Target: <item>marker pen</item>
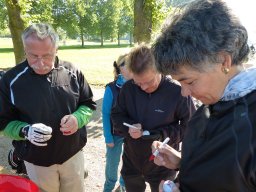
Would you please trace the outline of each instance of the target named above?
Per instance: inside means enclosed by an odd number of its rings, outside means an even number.
[[[140,130],[141,129],[130,124],[124,122],[123,125],[124,125],[131,128],[138,129]]]
[[[158,149],[150,156],[149,161],[155,160],[153,159],[159,154],[159,150]],[[159,147],[160,148],[161,148],[166,144],[169,142],[170,138],[168,136]]]

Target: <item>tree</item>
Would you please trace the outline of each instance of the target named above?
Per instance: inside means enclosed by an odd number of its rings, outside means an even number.
[[[151,5],[151,1],[153,0],[134,0],[134,42],[137,43],[145,42],[149,43],[151,39],[152,23],[152,11],[153,7]]]
[[[7,9],[5,5],[5,1],[4,0],[0,0],[0,8],[1,6],[0,15],[0,27],[3,31],[4,30],[8,27],[8,20],[7,13]]]
[[[170,3],[168,0],[135,0],[134,3],[134,42],[137,43],[145,42],[148,43],[151,41],[153,33],[158,31],[163,21],[170,12],[172,8],[167,4]]]
[[[9,26],[13,39],[15,57],[17,63],[23,59],[24,53],[22,43],[20,38],[22,32],[27,25],[33,22],[46,22],[52,24],[55,29],[62,32],[61,38],[65,37],[74,38],[80,37],[83,47],[84,45],[84,37],[100,37],[102,47],[105,39],[118,39],[118,45],[120,45],[120,38],[129,33],[131,41],[133,32],[134,42],[150,42],[152,37],[152,33],[156,31],[160,28],[160,24],[165,17],[169,9],[165,2],[170,4],[172,0],[35,0],[0,0],[0,4],[3,8],[0,12],[0,25],[3,30],[6,26],[7,21],[9,21]],[[8,19],[6,19],[6,12],[8,12]],[[5,1],[6,6],[2,5]],[[186,0],[178,0],[182,2]]]
[[[94,0],[93,11],[95,13],[96,17],[96,21],[93,28],[98,36],[99,34],[101,41],[101,46],[103,46],[103,43],[104,39],[113,38],[113,34],[117,34],[117,23],[119,18],[120,8],[120,1],[118,0]]]
[[[162,27],[161,25],[162,25],[164,21],[171,12],[173,10],[171,5],[168,4],[168,0],[166,3],[166,0],[154,0],[156,1],[152,1],[152,5],[153,9],[152,14],[152,26],[151,41],[154,37],[154,36],[158,35]]]
[[[120,37],[128,33],[130,36],[130,46],[132,43],[132,34],[134,22],[133,21],[133,1],[131,0],[122,0],[122,6],[120,14],[117,25],[118,27],[117,35],[118,41],[118,45],[120,45]]]
[[[66,31],[68,36],[74,38],[78,36],[80,37],[82,43],[81,46],[84,47],[84,39],[85,35],[88,35],[91,30],[93,24],[95,19],[94,13],[91,10],[91,4],[92,0],[86,0],[88,1],[80,0],[59,0],[54,3],[53,7],[54,13],[54,20],[55,26],[56,28],[60,28]]]
[[[15,57],[16,64],[20,63],[24,58],[24,50],[22,42],[21,35],[25,28],[24,21],[21,16],[22,8],[18,0],[5,0],[6,5],[7,9],[7,12],[9,20],[9,26],[12,37],[13,44]]]
[[[36,23],[41,22],[45,22],[51,24],[53,23],[53,0],[38,0],[36,1],[30,1],[30,2],[27,6],[26,4],[26,9],[24,10],[25,14],[23,16],[26,22],[26,24]]]
[[[55,29],[63,30],[66,31],[67,36],[71,37],[75,37],[77,34],[78,29],[77,31],[76,19],[72,13],[72,7],[71,9],[69,2],[71,1],[63,0],[57,0],[53,1],[53,10],[52,8],[53,14],[53,25]]]
[[[80,38],[82,41],[82,46],[84,46],[84,39],[85,35],[89,35],[92,31],[91,30],[92,27],[95,22],[96,18],[95,13],[92,12],[91,7],[91,1],[87,0],[82,7],[80,4],[80,7],[75,10],[77,10],[78,22]]]

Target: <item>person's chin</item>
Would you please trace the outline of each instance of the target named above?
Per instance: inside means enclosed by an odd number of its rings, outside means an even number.
[[[154,92],[158,89],[156,88],[151,88],[144,91],[149,94]]]
[[[216,103],[217,101],[210,100],[206,98],[202,98],[201,96],[201,98],[197,100],[201,101],[204,105],[211,105]]]
[[[149,94],[153,92],[150,90],[145,90],[145,92]]]

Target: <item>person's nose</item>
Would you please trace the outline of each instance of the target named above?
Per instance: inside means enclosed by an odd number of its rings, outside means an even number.
[[[44,62],[42,57],[38,57],[37,60],[37,64],[41,66],[44,66]]]
[[[147,88],[148,89],[149,86],[147,84],[144,84],[140,85],[140,87],[144,92]]]

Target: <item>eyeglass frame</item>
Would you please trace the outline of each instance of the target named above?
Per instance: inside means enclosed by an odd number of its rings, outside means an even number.
[[[25,52],[25,54],[26,58],[32,61],[33,62],[37,62],[39,59],[43,62],[49,62],[53,61],[53,60],[55,57],[55,53],[53,54],[48,54],[40,57],[37,55],[31,53]]]
[[[141,87],[145,85],[147,85],[149,88],[152,84],[153,86],[153,84],[156,80],[157,74],[155,75],[154,76],[151,80],[147,81],[149,82],[141,83],[137,83],[133,78],[133,83],[138,86]]]

